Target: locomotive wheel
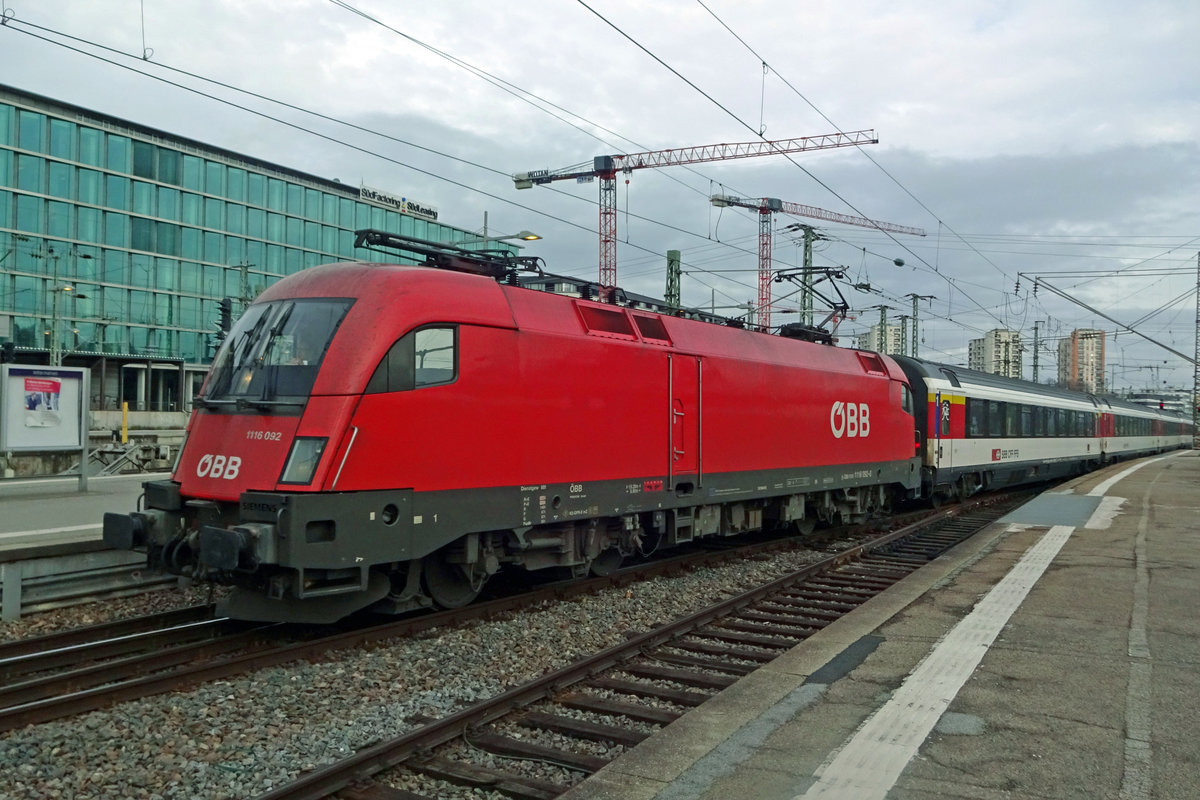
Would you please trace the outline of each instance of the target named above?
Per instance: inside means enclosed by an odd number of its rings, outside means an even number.
[[[477,583],[473,583],[470,576],[466,573],[461,565],[447,562],[443,554],[435,553],[426,557],[423,562],[422,577],[425,591],[438,607],[448,609],[459,608],[475,600],[486,581],[486,577],[480,578]]]

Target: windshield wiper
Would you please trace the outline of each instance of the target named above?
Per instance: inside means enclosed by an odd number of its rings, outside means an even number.
[[[252,408],[263,411],[272,411],[280,407],[297,406],[304,407],[304,400],[293,401],[258,399],[252,399],[240,397],[233,401],[237,410],[244,410]]]
[[[235,400],[221,400],[213,399],[198,395],[192,398],[193,405],[208,409],[213,409],[234,404]]]

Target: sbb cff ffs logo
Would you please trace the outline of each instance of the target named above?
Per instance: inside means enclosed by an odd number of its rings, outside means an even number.
[[[231,480],[237,477],[242,461],[239,456],[227,456],[220,454],[204,454],[197,465],[196,474],[200,477],[206,477]]]
[[[838,401],[833,404],[830,414],[830,420],[831,430],[835,438],[840,438],[868,437],[870,430],[870,413],[868,404]]]

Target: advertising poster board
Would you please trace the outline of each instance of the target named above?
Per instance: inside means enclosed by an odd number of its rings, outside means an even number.
[[[80,368],[4,365],[0,371],[0,451],[13,452],[82,450],[86,447],[87,427],[88,370]]]

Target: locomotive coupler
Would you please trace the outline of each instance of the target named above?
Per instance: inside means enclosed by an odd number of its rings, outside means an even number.
[[[262,562],[274,562],[276,558],[274,542],[274,525],[265,523],[245,523],[229,528],[205,525],[200,528],[199,547],[199,561],[203,566],[216,571],[253,570]]]

